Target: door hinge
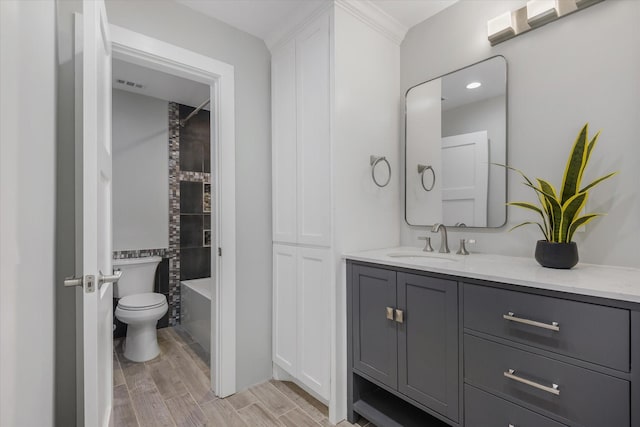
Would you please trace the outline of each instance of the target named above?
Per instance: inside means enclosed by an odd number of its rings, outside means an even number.
[[[218,256],[222,256],[222,248],[220,247],[218,247]]]

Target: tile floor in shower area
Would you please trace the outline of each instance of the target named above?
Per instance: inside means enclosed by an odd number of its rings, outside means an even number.
[[[330,426],[327,407],[291,382],[271,380],[224,399],[217,399],[209,388],[210,369],[206,352],[193,339],[190,335],[179,327],[158,329],[158,337],[161,353],[157,358],[145,363],[128,362],[122,355],[123,338],[116,340],[114,346],[114,393],[112,427],[204,426],[219,427],[307,427]],[[362,419],[356,426],[376,427]],[[354,425],[344,420],[338,427],[348,427]]]

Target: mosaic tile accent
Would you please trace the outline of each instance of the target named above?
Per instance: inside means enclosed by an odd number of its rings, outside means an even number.
[[[169,106],[169,246],[168,250],[169,266],[169,325],[174,326],[180,323],[180,157],[180,144],[179,140],[180,136],[180,131],[179,104],[170,101]]]
[[[140,258],[145,257],[158,256],[162,258],[166,258],[167,256],[168,249],[164,248],[159,249],[145,249],[135,250],[113,251],[113,259],[123,259]]]
[[[181,171],[180,170],[179,175],[181,181],[185,181],[202,182],[209,183],[211,179],[211,174],[209,173],[203,172]]]
[[[211,212],[212,201],[211,196],[211,184],[205,183],[203,185],[203,212]]]

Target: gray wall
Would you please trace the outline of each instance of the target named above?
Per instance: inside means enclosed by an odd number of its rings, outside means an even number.
[[[271,276],[271,198],[270,53],[261,40],[214,19],[206,17],[172,1],[127,0],[123,1],[107,1],[107,13],[109,22],[228,63],[235,67],[236,141],[237,283],[237,388],[241,389],[271,377]],[[73,233],[72,211],[65,207],[73,201],[73,174],[67,167],[72,166],[68,161],[73,158],[73,68],[71,60],[72,25],[71,14],[82,9],[79,1],[66,0],[57,2],[58,13],[59,87],[58,117],[59,153],[59,176],[57,187],[63,190],[59,196],[60,211],[68,220],[59,219],[58,226],[61,233]],[[72,292],[62,290],[58,292],[58,313],[56,329],[60,336],[56,343],[58,355],[66,355],[57,365],[56,375],[62,379],[57,386],[59,393],[64,392],[57,403],[59,425],[73,425],[71,418],[75,413],[74,329],[75,303]],[[71,239],[60,243],[61,254],[58,266],[65,271],[73,268],[73,249]]]
[[[489,162],[504,164],[505,160],[504,154],[506,138],[506,129],[505,122],[506,112],[505,95],[495,97],[460,106],[442,112],[442,136],[445,137],[485,130],[487,131],[489,142]],[[489,173],[487,223],[490,227],[502,226],[505,221],[505,184],[506,177],[503,168],[489,165]]]
[[[113,251],[143,249],[168,248],[169,208],[169,130],[168,102],[150,97],[119,90],[113,90],[112,107],[113,186],[112,190],[113,208]]]
[[[81,1],[56,1],[57,15],[57,87],[58,91],[57,106],[57,118],[56,187],[57,191],[56,206],[56,291],[55,354],[55,426],[74,426],[76,419],[76,318],[75,301],[76,289],[60,286],[61,280],[75,273],[75,194],[74,190],[75,180],[74,88],[73,37],[72,10],[81,10]]]
[[[402,92],[418,83],[497,54],[505,55],[508,66],[508,163],[534,176],[546,178],[559,185],[568,153],[579,130],[585,122],[590,122],[591,132],[603,130],[585,179],[595,178],[615,169],[622,173],[594,190],[587,210],[609,214],[587,226],[586,232],[576,234],[581,261],[587,262],[640,267],[636,249],[640,236],[640,198],[638,194],[640,147],[638,136],[640,132],[640,25],[640,2],[629,0],[609,0],[493,47],[487,41],[486,22],[500,14],[524,5],[526,1],[495,1],[463,0],[410,30],[401,46],[401,64]],[[519,229],[508,234],[508,226],[498,230],[450,233],[451,241],[463,236],[477,239],[477,251],[531,257],[536,241],[541,238],[537,229]],[[521,185],[518,176],[510,175],[508,199],[535,201],[533,194]],[[425,230],[403,224],[401,234],[402,244],[417,246],[416,237]],[[532,218],[527,211],[509,207],[509,226]]]

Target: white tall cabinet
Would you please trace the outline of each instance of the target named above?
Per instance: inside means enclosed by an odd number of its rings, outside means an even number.
[[[399,45],[405,32],[398,36],[374,10],[364,10],[366,3],[337,0],[326,4],[296,24],[270,47],[272,52],[272,188],[273,220],[273,349],[274,377],[288,377],[329,405],[331,422],[341,421],[346,413],[346,287],[341,256],[343,252],[395,245],[399,243],[400,212],[399,163],[400,80]],[[381,189],[371,182],[369,155],[385,155],[394,169],[389,186]]]
[[[331,234],[330,76],[330,15],[324,12],[272,55],[273,155],[273,271],[274,276],[273,359],[276,364],[328,403],[330,395],[330,363],[329,295],[332,272],[330,260]]]

